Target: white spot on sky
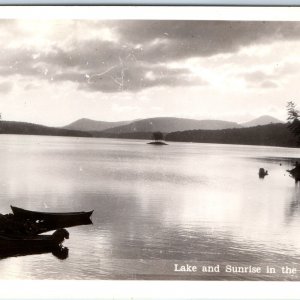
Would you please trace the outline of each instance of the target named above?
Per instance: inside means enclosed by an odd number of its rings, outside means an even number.
[[[156,78],[153,72],[151,71],[149,71],[145,73],[145,78],[146,78],[151,81],[155,80]]]
[[[35,53],[37,54],[33,54],[32,57],[34,60],[40,57],[40,53]]]

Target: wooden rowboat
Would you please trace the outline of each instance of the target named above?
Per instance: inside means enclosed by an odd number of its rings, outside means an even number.
[[[25,220],[27,219],[32,220],[43,220],[60,221],[60,220],[67,221],[75,221],[90,220],[91,214],[92,216],[93,211],[83,212],[68,212],[64,213],[44,212],[40,212],[27,210],[13,206],[11,206],[12,212],[13,210],[14,215]]]
[[[29,221],[34,222],[36,234],[42,233],[53,230],[81,225],[88,225],[93,223],[90,218],[93,212],[94,211],[82,212],[65,212],[67,213],[42,212],[32,211],[23,209],[13,206],[11,206],[14,216],[18,219],[25,221]]]

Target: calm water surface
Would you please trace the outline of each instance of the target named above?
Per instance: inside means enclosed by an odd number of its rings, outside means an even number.
[[[292,160],[300,156],[300,149],[230,145],[175,143],[162,147],[147,145],[146,141],[9,135],[0,135],[0,211],[8,214],[10,204],[34,210],[57,211],[94,210],[93,225],[70,228],[70,239],[64,243],[69,249],[69,257],[65,260],[59,260],[51,254],[34,255],[0,260],[0,279],[85,279],[134,278],[173,279],[185,277],[174,272],[174,263],[192,263],[200,266],[221,264],[220,274],[208,274],[198,273],[185,278],[208,279],[275,279],[300,280],[300,189],[284,170],[292,167]],[[267,265],[275,267],[277,274],[240,274],[224,273],[223,268],[226,264],[244,266],[260,266],[264,269]],[[298,269],[296,276],[282,275],[279,271],[282,266],[292,266]],[[270,175],[263,180],[258,178],[258,170],[261,166],[267,169]]]

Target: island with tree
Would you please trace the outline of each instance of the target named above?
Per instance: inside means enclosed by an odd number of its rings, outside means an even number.
[[[152,138],[154,141],[148,143],[148,144],[155,145],[169,145],[162,140],[164,140],[164,136],[162,132],[158,131],[152,133]]]

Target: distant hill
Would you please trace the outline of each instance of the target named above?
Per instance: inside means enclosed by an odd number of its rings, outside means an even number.
[[[266,125],[270,124],[283,123],[283,122],[271,116],[265,115],[264,115],[248,122],[243,123],[239,124],[242,125],[244,127],[252,127],[260,125]]]
[[[271,146],[294,147],[298,147],[299,145],[294,135],[290,132],[285,124],[277,123],[278,124],[273,124],[244,128],[231,128],[216,130],[190,130],[173,132],[166,134],[165,139],[168,141],[188,142],[211,143],[233,144],[248,145],[262,145]],[[9,121],[0,121],[0,134],[42,135],[57,136],[91,137],[129,138],[130,139],[151,139],[152,131],[146,132],[127,132],[111,133],[104,131],[86,132],[50,127],[29,123]]]
[[[92,137],[92,134],[85,132],[64,129],[44,126],[30,123],[10,121],[0,121],[0,134],[10,134],[33,135],[39,135],[60,136],[64,136],[85,137]]]
[[[287,128],[286,124],[271,124],[267,125],[245,128],[241,128],[218,130],[198,130],[175,132],[167,134],[165,138],[168,141],[190,142],[205,143],[237,144],[244,145],[260,145],[271,146],[294,147],[299,146],[295,137]]]
[[[159,117],[155,118],[150,118],[146,119],[138,120],[126,125],[112,128],[102,132],[113,134],[119,134],[139,132],[147,132],[160,131],[166,133],[177,131],[191,130],[196,129],[215,129],[236,128],[240,128],[241,126],[235,122],[231,122],[216,120],[199,120],[179,118],[169,117]]]
[[[101,121],[97,121],[85,118],[82,118],[62,128],[71,130],[88,131],[102,131],[111,128],[120,126],[125,125],[132,122],[132,121],[109,122]]]

